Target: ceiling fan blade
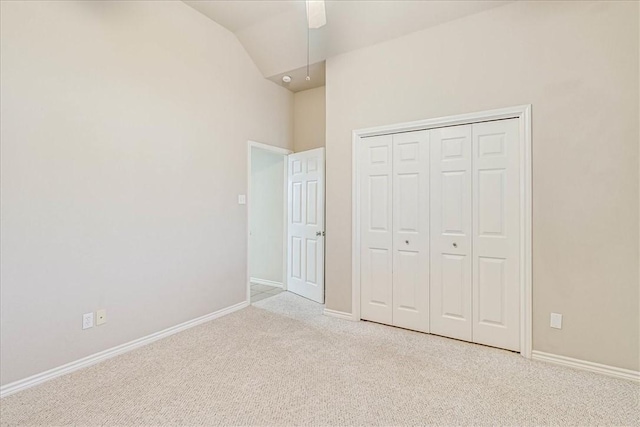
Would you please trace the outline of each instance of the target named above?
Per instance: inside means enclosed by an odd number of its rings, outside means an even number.
[[[316,29],[321,27],[326,24],[325,0],[306,0],[307,11],[308,29]]]

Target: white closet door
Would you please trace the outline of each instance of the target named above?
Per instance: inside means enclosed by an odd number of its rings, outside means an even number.
[[[324,303],[324,239],[323,235],[324,227],[324,147],[288,155],[288,188],[288,290],[319,303]]]
[[[474,180],[473,213],[474,246],[473,251],[473,291],[474,311],[473,341],[479,343],[517,351],[520,349],[520,290],[519,285],[520,267],[519,263],[520,215],[519,136],[519,124],[517,118],[483,123],[473,124],[473,168]]]
[[[427,130],[393,135],[393,300],[393,325],[429,333],[429,135]]]
[[[393,232],[392,223],[392,135],[366,138],[362,141],[360,164],[360,195],[361,271],[361,318],[387,324],[392,324],[393,315],[392,304],[392,264],[393,260],[392,251]]]
[[[472,204],[471,125],[435,129],[431,131],[431,267],[430,294],[430,328],[432,333],[469,341],[472,339]]]

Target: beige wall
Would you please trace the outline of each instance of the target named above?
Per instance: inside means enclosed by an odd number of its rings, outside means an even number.
[[[304,151],[325,146],[326,120],[325,86],[294,93],[294,148],[295,152]]]
[[[351,312],[351,131],[355,129],[531,103],[533,106],[533,349],[635,370],[640,369],[639,344],[639,214],[638,210],[639,92],[638,2],[517,2],[365,49],[332,58],[327,61],[327,219],[326,300],[328,309]],[[564,314],[563,330],[549,329],[550,311]]]
[[[284,174],[285,160],[285,155],[253,147],[251,161],[250,225],[251,229],[250,240],[251,240],[249,261],[250,265],[249,273],[251,278],[273,281],[283,283],[284,246],[285,190],[285,178]]]
[[[181,2],[1,2],[1,194],[2,198],[1,281],[1,383],[5,384],[241,302],[246,297],[246,210],[237,203],[237,194],[245,194],[247,182],[247,140],[257,140],[292,149],[292,94],[263,78],[234,35]],[[109,321],[103,326],[81,331],[82,314],[106,307]]]

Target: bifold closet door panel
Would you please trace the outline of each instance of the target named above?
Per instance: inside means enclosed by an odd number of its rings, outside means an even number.
[[[474,316],[473,341],[484,344],[516,351],[520,351],[520,259],[519,254],[521,225],[520,216],[519,123],[518,119],[510,119],[474,124],[472,129],[473,143],[473,173],[474,177],[473,216],[474,243],[473,254],[473,310]]]
[[[361,276],[361,319],[392,325],[392,267],[393,259],[392,248],[393,244],[392,207],[392,135],[375,137],[365,138],[361,141],[360,168],[360,233],[361,245],[360,250]]]
[[[393,135],[393,300],[393,325],[429,333],[429,173],[429,131],[417,131]]]
[[[431,219],[430,328],[432,333],[468,341],[472,341],[472,174],[471,125],[435,129],[430,132],[431,146],[431,190],[430,213]]]

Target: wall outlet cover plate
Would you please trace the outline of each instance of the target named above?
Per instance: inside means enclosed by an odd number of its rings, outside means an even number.
[[[551,328],[561,329],[562,327],[562,314],[555,313],[551,313],[550,324]]]
[[[83,319],[82,330],[86,329],[91,328],[94,326],[94,315],[92,311],[91,313],[87,313],[83,314]]]

